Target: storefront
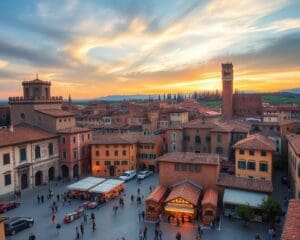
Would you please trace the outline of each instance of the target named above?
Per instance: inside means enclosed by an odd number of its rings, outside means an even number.
[[[163,203],[166,197],[167,192],[167,188],[161,185],[159,185],[147,198],[145,201],[146,207],[146,220],[149,221],[157,221],[157,220],[163,209]]]
[[[89,190],[90,195],[91,193],[91,198],[95,201],[102,202],[106,202],[110,199],[112,199],[120,195],[120,194],[124,189],[124,181],[119,180],[115,179],[109,179],[105,181],[90,189]]]
[[[202,222],[207,225],[210,225],[212,221],[216,218],[217,212],[218,193],[218,192],[212,189],[207,189],[204,194],[203,199],[201,203],[202,207]]]
[[[81,199],[86,200],[90,200],[91,196],[89,192],[90,189],[98,185],[106,180],[105,178],[89,177],[88,177],[81,180],[67,186],[67,188],[69,191],[68,195],[73,198]]]
[[[267,194],[247,191],[235,189],[225,188],[224,192],[223,201],[223,208],[224,214],[225,216],[236,217],[235,208],[239,205],[245,204],[248,205],[254,210],[255,216],[253,220],[258,222],[262,222],[262,212],[260,208],[260,205],[264,202],[262,201],[268,197],[268,195]]]
[[[201,194],[201,187],[195,184],[190,181],[185,181],[174,185],[173,186],[170,193],[165,201],[165,205],[164,209],[166,216],[167,214],[168,221],[178,222],[176,223],[192,222],[196,218],[198,211],[200,192]]]

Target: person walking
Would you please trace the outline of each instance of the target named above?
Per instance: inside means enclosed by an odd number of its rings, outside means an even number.
[[[198,224],[197,231],[198,232],[198,236],[202,237],[200,236],[202,236],[202,231],[201,226],[202,225]]]
[[[53,213],[51,219],[52,224],[55,224],[56,222],[56,217]]]
[[[158,229],[158,234],[159,240],[162,240],[162,230],[160,229]]]
[[[92,225],[92,231],[95,232],[96,228],[96,224],[94,219]]]
[[[61,201],[60,200],[60,195],[58,193],[56,196],[57,202]]]
[[[44,197],[45,196],[41,195],[41,202],[43,205],[44,201]]]
[[[80,229],[82,237],[83,237],[84,233],[84,226],[82,222],[81,221],[80,228]]]
[[[87,224],[87,215],[88,214],[84,213],[84,224]]]
[[[91,216],[91,220],[94,221],[95,219],[95,215],[92,211]]]
[[[145,212],[143,210],[141,214],[142,215],[143,223],[145,220]]]
[[[137,194],[140,195],[140,188],[137,189]]]
[[[155,228],[155,235],[154,240],[158,240],[158,234],[159,236],[158,232],[158,228]]]
[[[142,228],[139,232],[139,240],[143,240],[143,233]]]
[[[143,240],[147,240],[147,225],[144,226],[143,235]]]
[[[39,205],[40,203],[40,197],[41,196],[37,195],[37,201]]]
[[[80,237],[78,227],[76,225],[76,238],[74,239],[79,240]]]
[[[176,240],[181,240],[181,233],[179,232],[177,232],[176,236]]]
[[[134,195],[131,195],[131,202],[134,203]]]
[[[139,223],[141,220],[141,212],[142,211],[138,210],[138,215]]]

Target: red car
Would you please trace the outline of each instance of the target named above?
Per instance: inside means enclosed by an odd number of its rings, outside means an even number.
[[[7,211],[18,207],[18,205],[19,207],[21,203],[17,201],[12,201],[6,202],[0,201],[0,213],[3,213]]]

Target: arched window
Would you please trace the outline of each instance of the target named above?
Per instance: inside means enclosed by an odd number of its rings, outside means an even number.
[[[25,120],[26,117],[24,113],[21,113],[21,119],[24,120]]]
[[[118,156],[118,151],[116,149],[114,152],[114,156]]]
[[[53,143],[49,143],[48,148],[49,156],[52,156],[53,154]]]
[[[36,159],[41,157],[40,145],[39,147],[38,144],[35,148],[35,157]]]
[[[201,143],[201,139],[200,136],[196,135],[198,136],[195,136],[195,142],[196,144],[200,144]]]
[[[177,148],[176,143],[173,143],[172,148],[173,152],[176,152]]]

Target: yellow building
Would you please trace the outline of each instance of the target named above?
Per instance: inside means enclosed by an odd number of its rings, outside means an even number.
[[[288,140],[288,161],[289,169],[288,167],[292,190],[295,199],[300,199],[300,135],[292,134],[287,136]]]
[[[0,217],[0,238],[1,240],[5,240],[6,238],[5,237],[4,222],[7,218],[5,217]]]
[[[238,177],[252,178],[257,179],[272,180],[272,161],[273,153],[276,149],[276,146],[274,142],[259,134],[255,134],[253,135],[249,135],[248,137],[237,142],[233,147],[235,150],[235,162],[236,160],[235,169],[235,175]]]
[[[123,135],[101,135],[100,137],[96,137],[91,145],[91,158],[92,172],[93,176],[110,177],[116,176],[120,176],[124,171],[129,170],[137,170],[137,141],[135,137],[125,134]]]

